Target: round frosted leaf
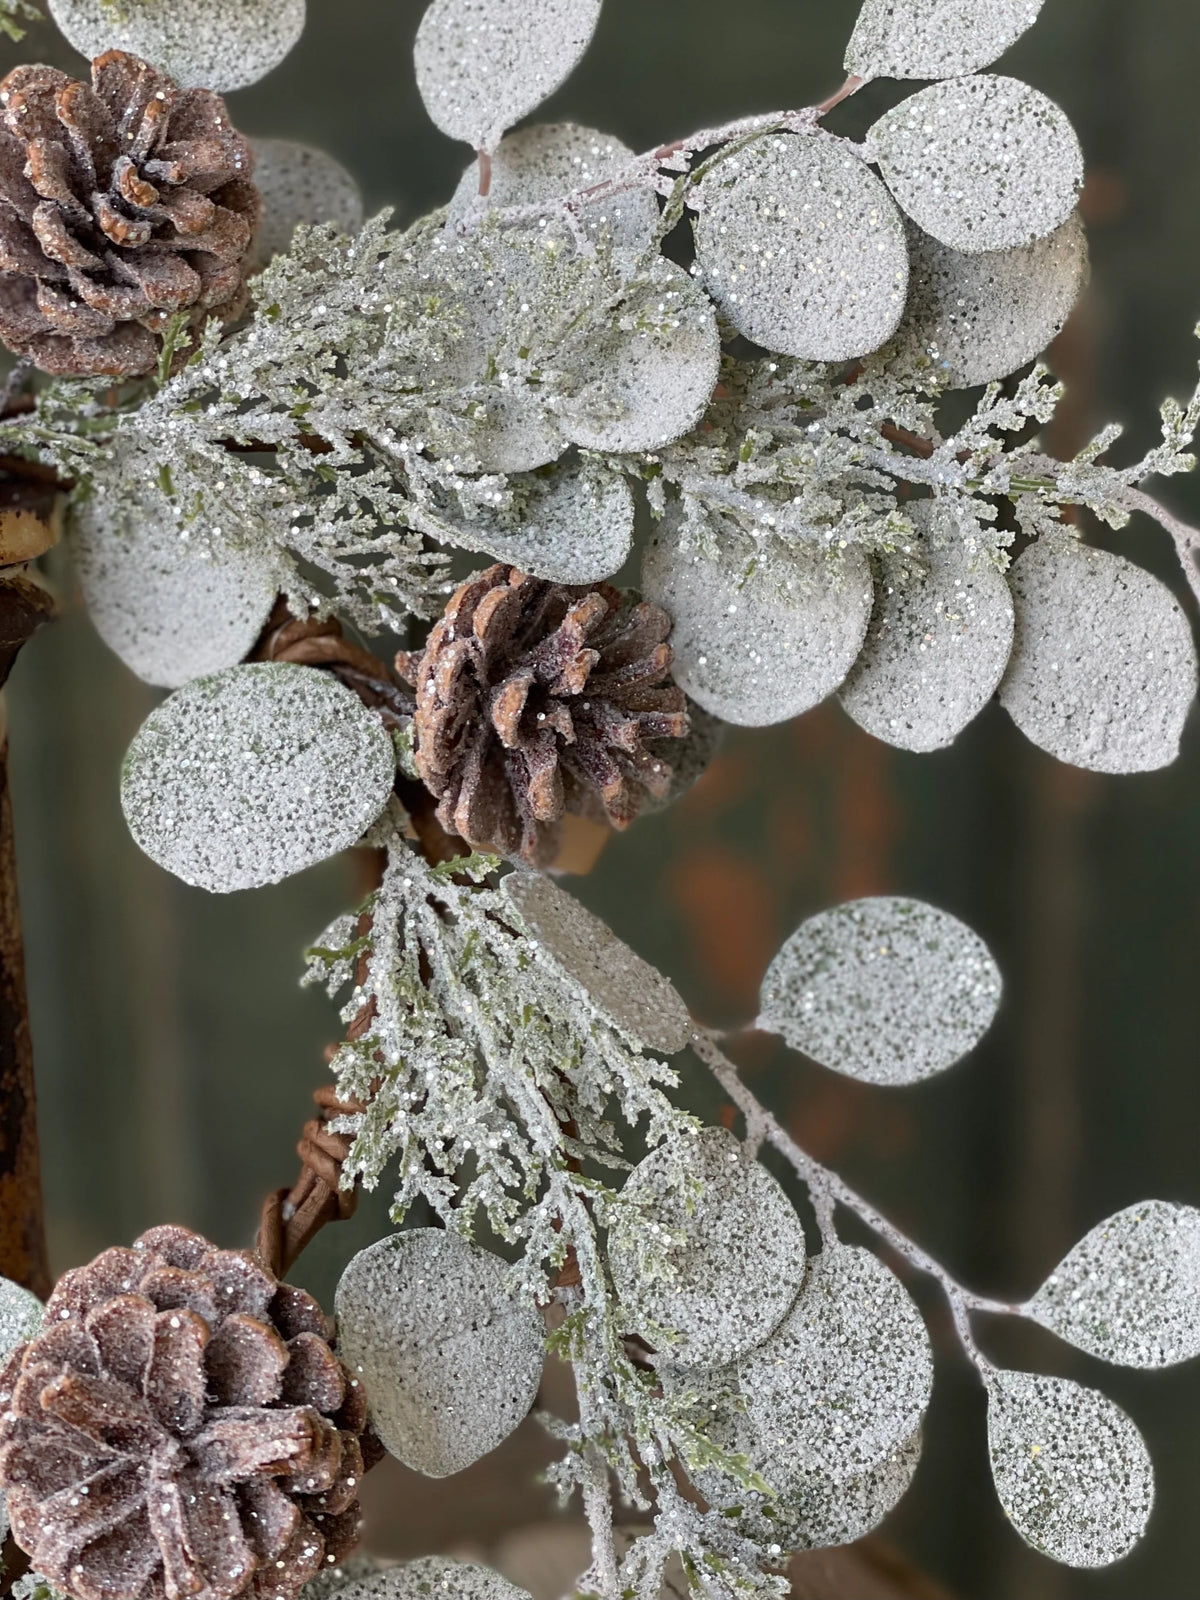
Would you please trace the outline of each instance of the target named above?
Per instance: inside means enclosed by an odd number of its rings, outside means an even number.
[[[642,452],[655,450],[691,431],[706,410],[719,375],[720,345],[715,315],[710,301],[683,270],[665,259],[655,263],[652,280],[619,306],[612,328],[589,341],[581,366],[581,387],[561,401],[556,411],[564,434],[577,446],[603,452]]]
[[[916,558],[897,552],[880,558],[875,605],[862,651],[839,693],[842,705],[857,724],[876,737],[903,750],[928,751],[946,746],[974,719],[995,693],[1008,661],[1013,637],[1013,609],[1008,585],[987,553],[967,549],[950,513],[935,509],[937,501],[921,501],[907,509],[923,537]],[[941,524],[937,537],[928,537]]]
[[[326,152],[295,141],[276,139],[253,139],[255,158],[254,181],[262,200],[261,215],[252,250],[253,271],[261,270],[274,256],[289,250],[295,228],[302,224],[333,223],[342,233],[355,234],[363,223],[363,201],[356,181],[342,165]]]
[[[840,685],[861,649],[874,599],[866,556],[852,547],[833,556],[819,549],[801,548],[775,554],[746,575],[744,559],[720,560],[693,549],[680,549],[677,512],[666,514],[645,552],[641,579],[646,598],[664,607],[673,618],[674,679],[701,707],[729,723],[757,727],[784,721],[812,708]]]
[[[147,485],[141,492],[137,514],[116,518],[102,496],[86,500],[74,512],[70,542],[76,572],[93,623],[102,639],[138,677],[151,684],[171,688],[241,661],[253,647],[273,607],[279,586],[273,564],[256,550],[193,543],[179,527],[167,502]]]
[[[89,60],[113,48],[139,55],[174,78],[183,87],[203,87],[222,93],[255,83],[279,64],[297,42],[305,24],[305,0],[50,0],[50,14],[69,42]]]
[[[948,247],[911,225],[909,231],[910,261],[909,299],[898,337],[906,345],[925,354],[952,389],[1003,379],[1042,353],[1063,327],[1085,282],[1088,262],[1085,231],[1077,212],[1058,228],[1033,244],[1014,249],[968,253]]]
[[[443,1557],[428,1557],[389,1567],[372,1575],[357,1579],[337,1589],[337,1600],[532,1600],[527,1591],[513,1584],[492,1569],[476,1564]]]
[[[1096,1226],[1074,1247],[1028,1303],[1025,1314],[1075,1346],[1114,1364],[1153,1369],[1174,1364],[1200,1355],[1200,1209],[1154,1200],[1131,1206]]]
[[[924,231],[950,247],[970,253],[1012,249],[1045,237],[1065,221],[1074,208],[1083,180],[1083,159],[1075,133],[1062,110],[1039,91],[1013,78],[984,74],[935,84],[905,99],[873,126],[867,138],[894,198]]]
[[[409,1467],[433,1478],[457,1473],[500,1445],[534,1405],[544,1362],[544,1332],[537,1309],[512,1296],[506,1262],[448,1230],[427,1228],[405,1231],[380,1240],[352,1258],[339,1283],[335,1301],[339,1356],[365,1385],[372,1425],[388,1451]]]
[[[506,129],[532,111],[562,83],[582,57],[592,37],[600,12],[601,0],[431,0],[419,26],[413,51],[418,88],[431,119],[448,136],[466,141],[476,149],[493,150]]]
[[[478,196],[479,169],[476,161],[466,168],[448,208],[451,219],[464,218],[485,208],[504,208],[554,202],[569,194],[590,189],[623,172],[634,159],[634,151],[613,136],[574,123],[535,124],[505,136],[494,151],[488,196]],[[583,226],[595,239],[607,230],[616,248],[641,252],[649,245],[659,222],[660,210],[653,191],[640,187],[585,205],[579,214]]]
[[[1040,1552],[1073,1567],[1102,1567],[1125,1556],[1143,1535],[1154,1500],[1153,1468],[1144,1440],[1132,1420],[1105,1395],[1065,1379],[1001,1370],[988,1376],[988,1437],[993,1475],[1001,1505],[1021,1537]]]
[[[860,1479],[879,1470],[910,1446],[931,1396],[933,1376],[932,1353],[924,1321],[900,1281],[870,1250],[829,1244],[811,1263],[807,1281],[786,1319],[767,1341],[743,1356],[738,1365],[739,1383],[760,1447],[769,1455],[785,1494],[800,1491],[805,1473],[821,1473],[832,1481]]]
[[[908,276],[907,250],[901,218],[885,188],[844,142],[823,136],[781,134],[759,142],[716,166],[699,184],[696,252],[705,287],[736,330],[770,350],[811,360],[840,361],[878,349],[894,331],[903,312]]]
[[[395,747],[378,717],[350,690],[322,670],[290,664],[264,663],[234,667],[193,681],[175,692],[146,719],[129,749],[122,772],[121,801],[133,838],[153,860],[185,881],[216,893],[274,883],[354,844],[387,805],[395,774]]]
[[[527,495],[519,513],[505,521],[480,518],[459,524],[455,534],[467,548],[483,551],[499,560],[510,562],[531,575],[561,583],[576,584],[598,581],[613,575],[628,557],[634,533],[634,502],[625,478],[587,463],[575,463],[529,481]]]
[[[1034,23],[1044,0],[920,0],[864,0],[844,58],[846,72],[861,78],[930,79],[954,77],[976,72],[995,61]]]
[[[630,1330],[644,1335],[652,1345],[665,1349],[663,1330],[677,1335],[668,1345],[672,1363],[705,1368],[726,1364],[765,1340],[786,1314],[805,1276],[805,1243],[802,1225],[779,1183],[726,1130],[713,1128],[658,1147],[633,1170],[622,1191],[620,1212],[608,1241],[612,1274]]]
[[[993,1020],[1002,991],[999,972],[984,942],[960,920],[923,902],[901,897],[874,897],[847,902],[806,920],[777,953],[762,983],[760,1028],[780,1034],[788,1045],[830,1069],[879,1085],[912,1084],[952,1065],[976,1046]]]
[[[581,989],[591,1003],[617,1027],[649,1048],[670,1055],[686,1047],[693,1027],[686,1006],[670,982],[634,952],[601,921],[541,873],[519,870],[503,879],[503,892],[520,916],[537,947],[537,956]]]
[[[15,1349],[41,1331],[44,1307],[42,1302],[32,1292],[5,1278],[0,1277],[0,1360],[4,1359]]]
[[[1196,657],[1188,620],[1170,592],[1159,580],[1117,554],[1085,546],[1068,536],[1042,537],[1019,556],[1009,575],[1015,608],[1014,649],[1000,692],[1001,702],[1022,732],[1041,749],[1074,766],[1105,773],[1145,771],[1169,765],[1177,756],[1183,726],[1196,691]]]

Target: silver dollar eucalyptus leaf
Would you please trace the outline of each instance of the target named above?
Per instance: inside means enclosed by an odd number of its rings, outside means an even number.
[[[786,1314],[805,1278],[805,1243],[802,1225],[779,1183],[725,1129],[709,1128],[658,1147],[637,1165],[625,1183],[609,1242],[610,1266],[630,1331],[644,1334],[651,1344],[664,1349],[663,1331],[677,1335],[669,1344],[670,1360],[683,1366],[714,1367],[730,1362],[767,1338]]]
[[[466,169],[448,206],[450,219],[466,218],[486,208],[502,208],[547,203],[548,215],[562,196],[590,189],[621,173],[633,160],[634,152],[616,137],[573,123],[535,124],[505,136],[494,151],[488,196],[479,197],[479,165],[473,161]],[[640,252],[649,245],[659,221],[659,208],[654,192],[643,185],[583,206],[579,216],[585,229],[595,238],[607,230],[616,248]]]
[[[6,1278],[0,1277],[0,1362],[15,1349],[41,1331],[44,1306],[35,1294]]]
[[[886,190],[846,142],[821,135],[780,134],[763,140],[714,166],[699,185],[696,251],[703,282],[719,308],[738,331],[772,351],[813,360],[841,361],[875,350],[894,332],[903,310],[908,276],[907,252],[901,218]]]
[[[864,0],[845,55],[845,71],[864,79],[880,78],[915,79],[947,78],[975,72],[993,62],[1034,23],[1044,0]]]
[[[948,246],[969,253],[1016,248],[1046,236],[1068,219],[1083,182],[1083,161],[1077,137],[1063,111],[1043,94],[1016,79],[984,74],[934,84],[902,101],[875,124],[867,135],[889,188],[901,206],[924,231]]]
[[[507,1263],[449,1230],[426,1228],[405,1231],[380,1240],[354,1256],[339,1281],[335,1302],[340,1357],[365,1386],[372,1425],[389,1452],[409,1467],[433,1478],[455,1474],[495,1448],[514,1430],[534,1404],[544,1362],[544,1333],[536,1308],[514,1297],[507,1284]]]
[[[264,663],[238,666],[186,684],[149,715],[129,748],[122,772],[121,803],[134,840],[153,860],[185,881],[216,893],[274,883],[354,844],[385,807],[395,778],[395,750],[382,723],[353,692],[322,670],[289,664]]]
[[[886,896],[850,901],[805,920],[775,956],[762,983],[760,1028],[780,1034],[788,1045],[828,1068],[879,1085],[911,1084],[951,1066],[976,1046],[993,1020],[1001,994],[1001,976],[985,944],[971,929],[952,915],[918,900]]]
[[[1165,1367],[1200,1355],[1200,1209],[1153,1199],[1129,1207],[1094,1227],[1068,1254],[1024,1308],[1026,1314],[1072,1344],[1111,1363],[1142,1368]]]
[[[1001,1505],[1021,1537],[1042,1553],[1073,1567],[1100,1567],[1124,1557],[1143,1535],[1154,1500],[1153,1467],[1142,1436],[1130,1418],[1102,1393],[1062,1378],[999,1370],[988,1375],[988,1437],[993,1475]]]
[[[932,1394],[932,1352],[923,1319],[901,1283],[869,1250],[830,1243],[811,1261],[808,1279],[787,1317],[770,1338],[741,1358],[737,1370],[749,1420],[780,1474],[779,1487],[786,1492],[798,1490],[804,1471],[818,1471],[833,1479],[857,1479],[884,1466],[911,1443]]]
[[[503,879],[503,890],[537,945],[537,958],[553,964],[613,1024],[645,1046],[670,1056],[686,1046],[693,1027],[686,1006],[670,982],[619,939],[602,921],[540,873],[521,870]]]
[[[477,1564],[444,1557],[426,1557],[399,1565],[392,1565],[381,1571],[338,1587],[336,1600],[532,1600],[527,1591],[515,1585],[491,1569]]]
[[[173,689],[194,678],[238,663],[251,650],[273,607],[280,583],[267,552],[193,540],[180,528],[170,505],[150,484],[139,486],[137,513],[115,514],[110,498],[98,495],[75,505],[69,542],[75,567],[92,622],[105,643],[145,682]]]
[[[323,151],[295,141],[276,139],[253,139],[255,158],[254,181],[262,200],[262,212],[252,248],[252,272],[262,269],[274,256],[289,249],[295,228],[300,224],[333,223],[342,233],[355,234],[363,224],[363,202],[356,180],[338,161]]]
[[[1042,240],[1020,248],[970,254],[947,247],[912,225],[908,230],[910,253],[909,298],[897,340],[925,354],[952,389],[1003,379],[1042,353],[1063,327],[1087,278],[1087,240],[1077,212]]]
[[[871,612],[873,594],[867,557],[853,547],[832,555],[819,548],[777,548],[769,558],[750,563],[744,557],[716,558],[679,544],[680,512],[672,506],[645,551],[641,581],[647,599],[663,606],[673,617],[674,678],[691,698],[711,713],[739,726],[763,726],[783,721],[809,710],[840,685],[860,651]],[[711,519],[719,541],[723,535],[719,522]],[[745,546],[730,539],[734,551]]]
[[[610,330],[590,339],[579,365],[582,384],[555,407],[563,432],[573,443],[589,450],[612,452],[651,452],[689,432],[704,414],[717,381],[720,361],[720,343],[712,304],[687,273],[669,261],[659,259],[651,270],[651,279],[618,307]]]
[[[895,552],[880,558],[875,605],[862,652],[838,694],[843,707],[861,728],[898,748],[925,752],[949,745],[993,697],[1008,662],[1013,636],[1013,606],[1008,586],[989,553],[978,548],[970,552],[952,508],[928,499],[905,508],[922,536],[913,556]]]
[[[279,64],[297,42],[305,24],[305,0],[117,0],[49,0],[50,15],[71,44],[90,60],[113,47],[140,56],[172,77],[183,87],[201,87],[223,93],[255,83]]]
[[[518,511],[508,515],[491,517],[480,511],[473,520],[457,523],[454,536],[466,547],[517,565],[528,574],[561,583],[588,583],[609,577],[622,566],[631,548],[634,525],[634,501],[624,477],[585,460],[557,467],[550,474],[530,479]]]
[[[582,57],[592,37],[601,10],[601,0],[431,0],[418,29],[414,49],[417,85],[431,119],[448,136],[466,141],[479,150],[493,150],[506,129],[533,110],[563,82]]]
[[[1085,546],[1067,535],[1042,537],[1019,556],[1009,575],[1016,617],[1013,654],[999,697],[1017,726],[1035,744],[1061,760],[1089,770],[1112,773],[1152,770],[1168,765],[1177,757],[1182,729],[1197,688],[1196,658],[1189,623],[1177,602],[1162,582],[1119,555]]]

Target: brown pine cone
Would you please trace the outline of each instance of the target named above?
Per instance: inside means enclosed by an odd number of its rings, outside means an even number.
[[[296,1287],[280,1283],[248,1252],[224,1251],[180,1227],[164,1226],[142,1235],[131,1249],[111,1249],[60,1280],[47,1305],[43,1332],[14,1352],[0,1373],[0,1474],[15,1538],[44,1577],[77,1600],[227,1600],[244,1593],[260,1600],[290,1600],[316,1571],[339,1560],[356,1542],[366,1404],[363,1391],[330,1350],[328,1324],[316,1302]]]
[[[173,314],[191,309],[197,326],[210,313],[233,318],[245,305],[245,263],[260,212],[249,142],[233,129],[222,98],[205,89],[185,89],[135,56],[113,49],[92,62],[92,87],[46,65],[19,66],[0,82],[0,340],[53,375],[125,377],[150,373],[159,359],[161,329]]]
[[[662,798],[670,786],[672,768],[646,741],[681,738],[688,730],[685,696],[669,679],[671,618],[661,608],[645,603],[631,604],[610,584],[570,587],[532,577],[501,563],[459,586],[421,653],[399,653],[396,668],[416,689],[416,761],[422,780],[439,802],[436,815],[443,828],[475,847],[545,866],[556,856],[563,812],[605,818],[618,829],[632,822],[647,794]]]

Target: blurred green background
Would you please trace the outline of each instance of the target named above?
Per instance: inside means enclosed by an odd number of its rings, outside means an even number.
[[[757,981],[779,942],[803,916],[849,896],[891,891],[921,895],[967,919],[997,953],[1008,984],[999,1022],[970,1061],[928,1085],[892,1092],[855,1086],[753,1038],[743,1053],[758,1088],[814,1153],[833,1162],[972,1286],[1003,1298],[1028,1295],[1073,1240],[1104,1215],[1150,1194],[1200,1204],[1199,731],[1193,715],[1181,760],[1161,773],[1110,778],[1069,770],[1029,746],[995,705],[947,752],[913,757],[873,741],[831,705],[787,725],[731,735],[717,764],[684,803],[614,839],[578,893],[673,979],[707,1019],[738,1024],[754,1015]],[[360,893],[361,863],[331,862],[275,889],[214,899],[168,879],[130,843],[117,804],[117,767],[130,736],[157,699],[98,644],[62,573],[67,614],[24,652],[10,690],[16,810],[52,1253],[59,1271],[161,1219],[181,1220],[230,1245],[250,1239],[261,1193],[293,1178],[295,1141],[337,1020],[323,996],[297,990],[300,947]],[[1197,353],[1190,331],[1200,309],[1200,7],[1192,0],[1047,0],[1041,20],[1000,65],[1057,98],[1075,121],[1088,158],[1092,284],[1053,356],[1073,395],[1050,439],[1061,454],[1112,418],[1129,424],[1120,453],[1152,442],[1160,397],[1190,391]],[[885,1532],[927,1572],[968,1600],[1189,1600],[1200,1594],[1200,1372],[1195,1364],[1161,1374],[1111,1372],[1044,1336],[999,1327],[982,1330],[992,1355],[1102,1384],[1146,1429],[1159,1473],[1159,1498],[1146,1541],[1128,1561],[1101,1573],[1069,1573],[1030,1553],[1006,1525],[988,1485],[982,1395],[955,1351],[937,1303],[917,1280],[943,1361],[916,1485]],[[640,148],[742,112],[809,103],[835,88],[855,0],[607,0],[594,48],[542,114],[588,122]],[[467,154],[430,127],[414,89],[410,51],[420,0],[313,0],[303,42],[267,81],[229,100],[247,133],[299,138],[335,153],[360,179],[370,208],[392,203],[404,221],[448,196]],[[521,1492],[482,1474],[456,1488],[395,1478],[378,1542],[403,1552],[469,1543],[512,1523]],[[298,1274],[328,1300],[345,1255],[386,1229],[381,1202],[320,1237]],[[1163,576],[1196,617],[1163,534],[1143,522],[1103,539]],[[48,25],[3,50],[3,66],[34,59],[80,64]],[[836,113],[835,128],[858,133],[904,90],[875,85]],[[1167,484],[1164,499],[1200,521],[1200,483]],[[503,1460],[524,1464],[539,1448],[526,1441]]]

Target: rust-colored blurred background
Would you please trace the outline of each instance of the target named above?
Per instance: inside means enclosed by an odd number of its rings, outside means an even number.
[[[1193,716],[1181,761],[1162,773],[1111,779],[1069,770],[1029,746],[995,705],[948,752],[913,757],[871,740],[832,705],[779,728],[731,734],[716,765],[685,801],[613,841],[578,893],[673,979],[706,1019],[735,1026],[754,1016],[757,981],[779,942],[803,916],[846,897],[892,890],[924,897],[967,919],[998,954],[1008,985],[999,1021],[970,1062],[917,1089],[861,1088],[752,1037],[742,1051],[758,1089],[816,1155],[833,1162],[974,1287],[1005,1298],[1030,1293],[1070,1242],[1102,1216],[1149,1194],[1200,1203],[1200,1053],[1197,1048],[1200,736]],[[292,1178],[294,1142],[337,1020],[322,996],[296,990],[300,947],[358,893],[353,861],[330,863],[275,889],[214,899],[175,883],[137,853],[119,818],[116,775],[125,743],[157,698],[103,650],[68,591],[65,618],[25,650],[10,691],[15,797],[52,1252],[58,1271],[169,1217],[235,1245],[251,1238],[261,1192]],[[1111,417],[1130,424],[1120,451],[1139,452],[1153,439],[1159,398],[1190,391],[1197,351],[1189,333],[1200,309],[1200,11],[1193,0],[1047,0],[1041,20],[1000,65],[1057,98],[1073,118],[1088,157],[1092,285],[1053,355],[1074,393],[1051,442],[1067,452]],[[987,1327],[983,1340],[995,1357],[1100,1382],[1146,1429],[1159,1471],[1159,1501],[1144,1546],[1103,1573],[1069,1573],[1030,1553],[1007,1527],[989,1488],[980,1392],[954,1351],[936,1300],[915,1280],[943,1358],[918,1478],[884,1534],[935,1583],[968,1600],[1193,1600],[1200,1591],[1200,1373],[1196,1365],[1160,1374],[1112,1373],[1041,1334]],[[593,51],[544,112],[610,130],[638,148],[738,112],[811,102],[835,88],[854,0],[607,0]],[[420,0],[309,0],[310,26],[297,51],[263,84],[230,97],[234,116],[249,133],[300,138],[329,149],[358,175],[371,207],[394,202],[403,220],[446,198],[467,156],[429,126],[413,87],[410,54]],[[437,1549],[486,1550],[549,1598],[578,1553],[578,1528],[526,1530],[552,1514],[546,1493],[527,1484],[545,1446],[530,1423],[504,1449],[457,1480],[435,1483],[382,1467],[371,1482],[372,1544],[400,1555]],[[382,1195],[318,1240],[298,1273],[328,1301],[342,1261],[387,1227]],[[1184,595],[1165,536],[1143,522],[1102,541],[1133,555]],[[882,85],[839,109],[837,127],[855,133],[904,91]],[[46,26],[0,58],[77,60]],[[864,1568],[857,1599],[936,1590]],[[1196,521],[1200,484],[1170,483],[1163,497]],[[692,1103],[716,1116],[721,1106],[696,1078]]]

